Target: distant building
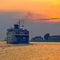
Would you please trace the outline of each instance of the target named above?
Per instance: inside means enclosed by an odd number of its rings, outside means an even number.
[[[60,35],[56,35],[50,36],[50,34],[45,34],[44,37],[44,39],[40,36],[33,37],[31,40],[31,42],[60,42]]]
[[[40,36],[35,36],[37,37],[33,37],[31,40],[31,42],[42,42],[43,40],[44,39]]]
[[[6,32],[7,36],[7,41],[6,39],[7,43],[18,44],[18,43],[21,44],[28,44],[29,42],[29,31],[26,29],[20,28],[19,24],[14,24],[14,27],[12,28],[7,29],[7,34]]]
[[[50,36],[48,37],[48,41],[55,42],[60,42],[60,35],[53,35],[55,36]]]

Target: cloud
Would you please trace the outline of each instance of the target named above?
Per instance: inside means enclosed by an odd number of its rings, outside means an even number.
[[[60,18],[39,18],[39,20],[38,18],[36,22],[40,22],[51,23],[60,23]]]
[[[11,12],[7,11],[9,12],[5,11],[1,11],[0,13],[0,17],[7,18],[9,18],[17,20],[21,19],[22,20],[34,22],[47,23],[60,23],[60,18],[49,18],[47,17],[43,14],[38,14],[30,12],[24,12],[26,11],[21,12],[23,11],[19,12]]]
[[[60,19],[60,18],[50,18],[54,20],[56,19]]]
[[[60,18],[49,18],[47,17],[43,14],[37,14],[29,12],[27,14],[26,12],[26,17],[27,15],[26,19],[27,17],[29,21],[35,22],[39,22],[42,23],[40,22],[45,23],[60,23]]]
[[[59,20],[60,18],[41,18],[38,20]]]

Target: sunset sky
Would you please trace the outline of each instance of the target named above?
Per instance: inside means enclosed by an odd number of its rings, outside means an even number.
[[[4,38],[2,39],[4,39],[5,36],[6,38],[6,29],[12,26],[14,26],[12,25],[18,21],[18,19],[22,19],[26,20],[25,23],[25,28],[27,28],[30,32],[30,38],[31,36],[35,36],[39,35],[44,36],[44,34],[49,33],[52,35],[60,35],[60,0],[0,0],[0,39]]]
[[[43,16],[43,18],[60,18],[60,0],[0,0],[0,10],[3,11],[19,11],[17,12],[24,11],[28,11],[34,13],[42,14]],[[48,20],[50,21],[47,20],[46,22],[60,22],[60,19],[56,19],[54,20]],[[41,18],[40,16],[39,18]],[[34,21],[36,21],[35,19]],[[39,21],[40,21],[40,20],[39,19]]]

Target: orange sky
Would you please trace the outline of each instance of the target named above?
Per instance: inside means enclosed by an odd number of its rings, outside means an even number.
[[[60,18],[60,0],[0,0],[0,10],[4,10],[5,12],[5,10],[10,11],[29,11],[35,13],[39,13],[45,15],[45,17],[50,18]],[[59,20],[55,20],[53,21],[51,20],[50,22],[60,22]]]

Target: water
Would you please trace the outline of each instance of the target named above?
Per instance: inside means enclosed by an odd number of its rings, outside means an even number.
[[[10,44],[6,44],[6,42],[0,42],[0,60],[60,60],[60,42],[34,42],[36,43],[32,42],[31,44],[31,41],[29,45],[19,45],[21,44],[16,45]]]

